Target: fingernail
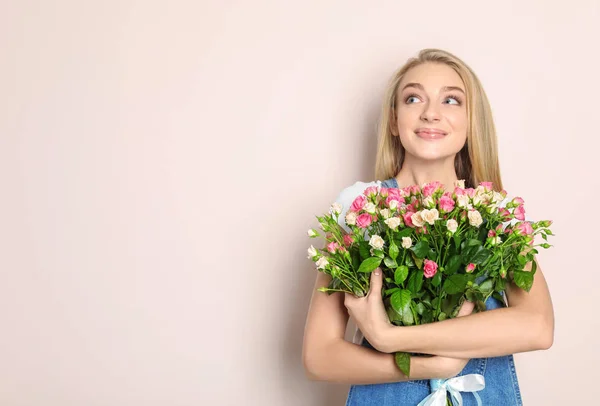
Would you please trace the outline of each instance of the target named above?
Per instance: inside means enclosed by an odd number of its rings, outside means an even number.
[[[380,269],[378,268],[374,271],[376,273],[374,274],[378,276],[379,274],[380,276]]]

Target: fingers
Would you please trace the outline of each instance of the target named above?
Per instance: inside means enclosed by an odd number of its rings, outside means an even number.
[[[379,297],[381,296],[382,282],[383,278],[381,269],[377,268],[371,273],[370,284],[369,296],[374,296]]]
[[[465,316],[471,314],[475,306],[475,303],[465,300],[465,301],[462,305],[457,315],[457,317]]]

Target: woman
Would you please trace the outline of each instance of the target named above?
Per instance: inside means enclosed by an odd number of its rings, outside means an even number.
[[[471,315],[473,304],[465,301],[457,318],[418,326],[398,327],[389,323],[381,297],[382,276],[380,271],[372,272],[370,293],[362,298],[336,293],[329,296],[315,291],[311,300],[304,336],[303,359],[306,372],[310,379],[351,384],[346,405],[416,405],[431,393],[429,379],[442,379],[474,373],[484,375],[485,388],[477,392],[484,405],[522,405],[512,353],[548,349],[553,343],[554,319],[551,299],[542,271],[538,265],[532,289],[528,293],[513,285],[507,287],[505,294],[508,306],[491,297],[486,303],[488,311]],[[380,122],[376,168],[377,182],[358,182],[342,191],[337,200],[346,210],[355,197],[368,186],[400,187],[440,180],[445,189],[453,190],[456,180],[464,179],[467,187],[476,187],[481,181],[491,181],[498,192],[503,188],[499,169],[496,134],[491,111],[486,95],[477,77],[467,65],[454,55],[438,49],[425,49],[398,70],[391,81],[384,100]],[[435,355],[430,357],[412,355],[411,360],[411,375],[408,379],[395,365],[392,354],[397,351]],[[346,325],[350,316],[366,339],[351,343],[344,340]],[[474,393],[462,392],[463,404],[467,406],[478,404]],[[315,288],[327,286],[331,280],[328,275],[318,272]]]

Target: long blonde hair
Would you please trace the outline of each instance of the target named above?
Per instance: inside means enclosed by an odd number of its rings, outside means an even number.
[[[468,119],[467,140],[464,147],[455,155],[455,168],[458,179],[464,179],[467,187],[476,187],[479,183],[484,181],[493,182],[494,190],[501,191],[503,187],[500,173],[496,132],[491,109],[487,96],[477,76],[463,61],[449,52],[438,49],[427,48],[420,51],[417,57],[410,58],[403,66],[396,71],[389,83],[382,105],[380,120],[378,126],[378,143],[375,170],[376,179],[383,180],[396,176],[400,170],[404,161],[405,151],[400,142],[400,138],[391,134],[392,118],[396,113],[395,104],[398,87],[403,77],[410,69],[425,63],[440,63],[448,66],[455,70],[462,80],[466,89],[466,103]]]

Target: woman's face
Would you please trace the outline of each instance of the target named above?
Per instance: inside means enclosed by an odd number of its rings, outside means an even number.
[[[399,135],[402,144],[407,154],[425,160],[436,160],[452,157],[462,149],[466,142],[468,123],[466,105],[466,93],[464,85],[460,77],[453,69],[446,65],[437,63],[425,63],[409,70],[403,78],[398,88],[396,102],[396,111],[397,119],[392,131],[395,136]]]

